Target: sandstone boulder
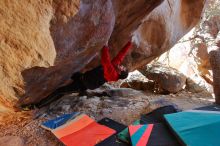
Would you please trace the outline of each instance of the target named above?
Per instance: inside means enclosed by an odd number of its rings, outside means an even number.
[[[149,80],[153,80],[154,81],[156,86],[155,87],[158,92],[168,91],[168,92],[172,93],[176,93],[184,88],[186,84],[186,77],[181,73],[176,70],[176,69],[168,67],[158,64],[153,64],[145,67],[144,69],[140,70],[142,74],[146,76]]]
[[[187,78],[186,83],[186,90],[192,93],[204,93],[204,96],[206,93],[209,97],[210,95],[210,94],[206,89],[206,88],[199,85],[192,80],[193,79]]]
[[[124,63],[132,70],[147,64],[147,63],[169,49],[173,45],[199,21],[202,12],[204,0],[171,0],[167,1],[161,0],[135,0],[131,1],[123,0],[80,0],[64,0],[47,0],[43,1],[25,0],[21,2],[14,0],[11,1],[3,0],[0,3],[0,77],[1,81],[0,92],[0,111],[4,112],[12,108],[17,99],[22,97],[20,103],[26,103],[37,102],[68,81],[71,74],[82,69],[87,70],[99,64],[99,52],[103,45],[109,40],[109,45],[111,49],[111,56],[114,56],[117,52],[126,42],[131,36],[134,43],[133,51],[129,54]]]
[[[0,54],[0,80],[1,78],[0,87],[0,111],[6,111],[11,108],[12,103],[16,101],[16,98],[21,97],[24,93],[24,82],[21,73],[24,70],[35,66],[44,67],[48,67],[53,65],[56,53],[53,41],[49,31],[50,25],[50,21],[53,16],[53,10],[51,5],[49,1],[43,1],[39,3],[38,1],[32,1],[30,2],[26,0],[22,2],[15,0],[9,1],[5,0],[1,0],[0,3]]]
[[[145,82],[137,80],[132,80],[134,81],[124,82],[119,86],[122,88],[131,88],[137,90],[147,91],[151,91],[151,93],[154,89],[154,87],[155,83],[151,81]]]

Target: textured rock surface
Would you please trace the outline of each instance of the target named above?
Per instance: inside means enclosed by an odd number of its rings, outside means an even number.
[[[94,1],[87,1],[82,1],[80,6],[79,11],[73,18],[69,19],[66,24],[59,27],[55,27],[52,32],[53,37],[56,49],[60,50],[60,53],[58,52],[55,62],[55,66],[48,68],[35,68],[25,71],[23,75],[26,82],[26,93],[24,97],[21,101],[21,103],[29,103],[38,101],[43,98],[55,89],[62,85],[66,80],[68,80],[72,73],[78,71],[84,67],[95,56],[100,53],[99,51],[109,38],[113,30],[119,27],[126,26],[126,22],[131,26],[126,29],[127,36],[133,30],[137,27],[141,19],[161,2],[161,0],[153,1],[136,0],[134,5],[127,3],[128,6],[124,5],[124,7],[120,5],[121,9],[117,8],[116,10],[116,4],[118,7],[119,1],[115,2],[110,0],[100,1],[102,0]],[[128,19],[122,23],[115,23],[119,25],[114,26],[115,20],[119,14],[129,15],[133,12],[136,12],[134,16]],[[130,20],[136,16],[140,16],[134,21]],[[136,11],[126,11],[133,8]],[[137,11],[142,7],[143,11]]]
[[[182,0],[178,1],[174,0],[168,0],[170,1],[165,1],[151,13],[145,19],[142,24],[134,34],[134,39],[137,44],[138,48],[133,51],[130,56],[131,57],[128,62],[132,68],[137,68],[143,66],[162,54],[169,49],[199,21],[203,7],[204,1],[202,0],[196,1],[198,0]]]
[[[20,2],[15,0],[9,1],[5,0],[1,0],[0,3],[0,77],[1,81],[0,86],[0,111],[8,110],[1,105],[6,105],[6,107],[10,107],[11,103],[18,97],[24,93],[23,88],[23,81],[21,73],[24,69],[33,67],[34,66],[48,67],[53,64],[56,54],[52,38],[49,30],[50,26],[49,22],[53,15],[53,11],[51,6],[48,1],[40,1],[42,2],[34,1],[31,2],[27,1]]]
[[[2,79],[0,91],[0,111],[4,111],[11,108],[13,102],[24,94],[22,101],[27,103],[37,101],[44,97],[67,81],[72,73],[82,69],[96,56],[103,45],[109,40],[109,44],[112,48],[111,55],[115,55],[122,45],[126,42],[133,32],[135,32],[133,39],[137,44],[132,53],[126,58],[125,62],[132,70],[144,65],[168,49],[198,22],[203,6],[203,0],[171,0],[167,1],[159,0],[136,0],[132,1],[122,0],[82,0],[79,7],[79,0],[64,0],[66,1],[57,0],[33,1],[35,0],[21,2],[14,0],[9,2],[6,0],[2,0],[0,4],[0,53],[1,57],[0,62],[0,78]],[[97,58],[86,68],[94,67],[99,62]],[[142,25],[136,30],[140,24]]]
[[[216,101],[216,103],[220,104],[220,41],[219,39],[217,43],[216,41],[215,49],[212,48],[209,53],[210,62],[213,72],[213,84],[214,90]]]
[[[137,80],[135,80],[131,81],[122,83],[120,87],[123,88],[131,88],[137,90],[149,91],[153,92],[154,91],[154,87],[155,83],[150,81],[146,82],[141,81]]]
[[[141,70],[140,70],[142,74],[146,76],[149,80],[153,80],[154,81],[156,86],[157,86],[157,91],[160,92],[167,91],[171,93],[176,93],[184,88],[186,84],[186,77],[181,73],[176,70],[176,69],[168,67],[162,66],[159,64],[152,64],[154,65],[149,65],[144,68]]]
[[[122,89],[112,89],[104,90],[104,92],[108,94],[103,95],[97,94],[98,95],[88,96],[83,96],[69,95],[65,96],[61,99],[51,104],[46,110],[46,112],[48,117],[53,117],[57,115],[57,114],[68,113],[72,111],[79,111],[87,114],[93,117],[97,120],[99,120],[103,118],[104,117],[108,117],[113,118],[118,121],[125,123],[130,123],[132,122],[139,117],[141,113],[145,112],[145,111],[149,106],[148,98],[143,92],[134,90],[132,89],[126,89],[120,88]],[[41,111],[37,113],[41,113]]]
[[[141,45],[139,49],[135,48],[135,51],[128,56],[125,62],[132,69],[139,67],[147,63],[146,60],[150,61],[168,49],[191,28],[198,22],[201,11],[203,7],[203,1],[196,2],[192,3],[188,1],[181,1],[163,2],[160,6],[150,13],[150,15],[145,18],[146,25],[144,22],[139,29],[134,37],[134,39],[138,37],[137,35],[142,33],[148,36],[139,36],[139,41],[141,40],[146,42],[151,45],[147,47]],[[145,16],[155,7],[162,1],[149,1],[147,2],[139,0],[131,3],[126,3],[125,1],[119,2],[113,1],[114,10],[116,10],[115,20],[116,22],[109,43],[112,48],[112,55],[115,55],[120,48],[128,39],[131,34],[135,29],[141,21],[140,20]],[[68,69],[64,69],[66,63],[62,63],[62,68],[57,67],[49,73],[46,76],[50,76],[51,80],[47,80],[47,84],[45,80],[45,74],[41,79],[36,82],[35,80],[31,80],[27,86],[31,90],[26,90],[27,95],[33,98],[29,101],[25,101],[26,103],[34,101],[39,100],[39,97],[43,97],[49,93],[48,89],[45,90],[45,93],[40,90],[43,89],[35,85],[42,84],[46,88],[50,87],[52,91],[52,89],[56,88],[62,84],[69,76],[67,75],[73,72],[78,68],[83,67],[82,63],[79,65],[78,54],[70,57],[71,60],[74,56],[78,62],[78,67],[71,67],[75,69],[70,71],[69,67],[73,65],[69,64]],[[186,10],[193,6],[192,5],[198,5],[198,9],[196,10],[195,15],[191,21],[185,19],[192,19],[187,14]],[[62,39],[64,37],[55,37],[59,38],[61,43],[57,43],[58,45],[65,46],[66,39]],[[95,61],[90,64],[89,68],[96,66],[99,61],[96,58]],[[88,58],[88,53],[83,52],[82,56],[83,55],[87,56],[80,61],[85,62]],[[166,39],[158,37],[159,32],[163,32]],[[63,75],[59,81],[54,82],[54,78],[58,78],[62,73]],[[87,50],[87,51],[92,50],[91,41]],[[52,78],[51,77],[53,72],[56,72],[57,76]],[[65,70],[65,72],[57,73],[57,68],[60,70]],[[93,49],[94,52],[89,52],[90,55],[98,51]],[[171,17],[167,17],[166,13],[170,13]],[[179,19],[177,15],[181,15],[183,19]],[[149,52],[151,53],[143,53],[143,50]],[[145,54],[144,56],[140,57],[140,50],[141,54]],[[31,74],[41,74],[37,72],[35,73],[31,72]],[[101,46],[97,47],[95,48],[100,50]],[[83,45],[87,43],[83,40]],[[66,31],[70,30],[67,26]],[[153,25],[158,23],[162,25]],[[93,35],[93,41],[96,40]],[[67,76],[64,79],[64,73]],[[161,31],[161,27],[162,27],[164,31]],[[68,41],[71,40],[67,36]],[[145,26],[145,29],[140,29]],[[145,33],[149,31],[152,33]],[[63,32],[59,35],[62,36]],[[159,39],[156,42],[155,39]],[[52,81],[55,84],[51,84]],[[139,56],[138,53],[136,51],[139,51]],[[171,11],[176,10],[171,13]],[[140,44],[138,41],[137,44]],[[63,29],[65,30],[65,26]],[[137,61],[139,62],[137,65]],[[45,73],[47,74],[47,70]]]
[[[65,24],[58,27],[54,27],[52,34],[56,49],[58,53],[55,62],[55,66],[47,68],[38,68],[38,67],[27,70],[23,73],[24,78],[26,82],[26,93],[23,101],[21,102],[27,103],[34,102],[38,101],[46,96],[55,89],[62,85],[66,80],[68,80],[72,73],[78,71],[88,63],[96,54],[110,36],[113,29],[114,20],[114,16],[112,4],[110,0],[100,1],[102,0],[94,1],[82,1],[79,11],[75,16],[70,19]]]
[[[186,90],[193,93],[203,93],[204,95],[207,94],[209,96],[211,93],[206,90],[205,87],[201,86],[200,86],[191,79],[189,78],[187,78],[186,83]]]
[[[217,104],[218,103],[220,103],[220,75],[219,77],[220,71],[220,23],[220,18],[219,13],[215,13],[211,16],[200,25],[201,33],[198,33],[198,39],[202,42],[198,44],[198,53],[196,54],[198,57],[199,70],[201,74],[206,80],[208,82],[213,85]],[[212,73],[210,73],[210,70],[212,70]]]
[[[220,103],[220,64],[220,28],[220,16],[215,16],[213,17],[209,19],[211,19],[210,23],[205,24],[209,26],[206,35],[207,33],[206,37],[211,40],[208,45],[208,51],[210,64],[213,72],[213,84],[216,101],[219,105]]]
[[[3,146],[25,146],[24,140],[20,137],[14,136],[3,136],[5,137],[1,137],[0,140],[0,145]]]

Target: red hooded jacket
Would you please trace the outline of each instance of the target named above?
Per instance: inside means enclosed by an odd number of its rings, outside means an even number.
[[[109,52],[109,48],[106,46],[104,46],[102,50],[101,63],[103,67],[104,73],[104,78],[108,81],[117,81],[119,78],[119,74],[115,68],[115,66],[120,65],[121,63],[124,59],[129,49],[130,49],[132,45],[133,44],[129,41],[121,50],[117,55],[111,62],[111,60]]]

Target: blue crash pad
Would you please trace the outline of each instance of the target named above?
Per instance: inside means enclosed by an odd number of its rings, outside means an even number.
[[[46,129],[49,130],[55,129],[60,126],[61,126],[67,122],[67,121],[72,119],[79,115],[81,113],[77,112],[72,112],[74,113],[66,114],[62,115],[54,119],[46,121],[47,122],[42,123],[42,124],[41,126]]]

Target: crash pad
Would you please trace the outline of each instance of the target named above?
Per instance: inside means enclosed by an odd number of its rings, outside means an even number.
[[[168,127],[168,126],[162,123],[157,123],[155,124],[154,125],[154,126],[148,141],[147,146],[180,146],[180,142],[179,144],[178,140],[172,132]]]
[[[180,144],[175,136],[170,130],[165,120],[164,115],[167,114],[175,113],[179,111],[177,108],[172,105],[168,105],[168,106],[161,107],[147,114],[142,115],[141,118],[140,124],[154,124],[154,127],[150,136],[147,146],[179,146]]]
[[[115,133],[115,131],[109,128],[102,125],[98,124],[95,122],[92,123],[79,131],[73,133],[69,135],[65,136],[60,139],[65,145],[70,146],[93,146],[97,144]]]
[[[199,110],[212,111],[219,111],[220,113],[220,105],[212,104],[213,105],[209,105],[197,108],[194,110]]]
[[[42,123],[41,127],[43,127],[45,129],[50,130],[55,129],[60,126],[61,126],[70,120],[73,119],[81,113],[78,112],[72,112],[74,113],[66,114],[62,115],[54,119],[46,121],[47,122]]]
[[[175,113],[179,111],[177,108],[172,105],[167,105],[169,106],[164,106],[154,110],[151,112],[147,114],[142,115],[141,118],[141,122],[143,122],[147,124],[148,123],[163,123],[165,122],[164,115],[167,114]]]
[[[132,146],[146,146],[148,142],[150,136],[153,128],[153,124],[148,124],[150,125],[130,125],[129,128],[129,132],[131,140]]]
[[[65,124],[53,130],[52,129],[52,133],[66,145],[69,146],[93,146],[97,144],[105,139],[109,137],[115,133],[115,130],[109,128],[103,125],[99,124],[92,119],[86,115],[85,116],[84,114],[79,116]]]
[[[108,118],[103,118],[102,120],[98,121],[99,124],[104,125],[110,128],[115,130],[116,132],[115,134],[104,140],[100,143],[95,146],[130,146],[126,143],[118,140],[116,136],[118,136],[116,135],[127,127],[127,126],[124,125],[118,122]]]
[[[211,111],[193,110],[189,110],[191,111],[187,111],[171,114],[165,115],[166,120],[177,136],[182,142],[182,145],[189,146],[219,146],[220,144],[219,136],[220,134],[220,112],[216,111]]]
[[[125,128],[124,130],[117,134],[118,139],[124,142],[129,143],[130,143],[130,137],[129,133],[128,128]],[[140,124],[140,120],[136,120],[132,125],[139,125]]]
[[[129,146],[131,145],[125,142],[120,141],[118,140],[116,135],[113,135],[108,138],[104,140],[95,146]]]
[[[60,138],[73,133],[78,131],[84,128],[95,121],[86,115],[83,114],[70,121],[66,124],[59,127],[53,130],[52,129],[52,133],[53,133],[59,138]]]
[[[115,130],[116,131],[116,135],[117,134],[126,128],[128,126],[123,125],[123,124],[113,120],[109,118],[104,118],[99,121],[97,122],[100,124],[108,127]]]

